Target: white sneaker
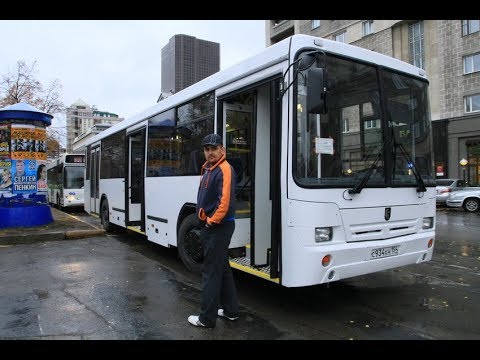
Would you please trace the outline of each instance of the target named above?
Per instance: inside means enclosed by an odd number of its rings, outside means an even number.
[[[201,321],[200,323],[199,316],[192,315],[188,317],[188,322],[194,326],[199,327],[207,327]]]
[[[217,313],[219,317],[222,317],[227,319],[231,321],[234,321],[238,319],[238,316],[234,317],[230,317],[225,314],[223,309],[218,309],[218,312]]]

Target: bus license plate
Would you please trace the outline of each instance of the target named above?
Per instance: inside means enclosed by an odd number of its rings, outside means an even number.
[[[387,257],[394,256],[398,255],[399,251],[399,247],[398,245],[396,246],[387,247],[381,248],[376,248],[371,250],[371,254],[370,259],[375,259]]]

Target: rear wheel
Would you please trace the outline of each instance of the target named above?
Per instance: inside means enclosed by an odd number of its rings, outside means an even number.
[[[109,232],[113,231],[113,224],[110,223],[109,218],[109,207],[108,200],[104,199],[101,204],[101,214],[100,212],[101,222],[103,227],[105,231]]]
[[[196,214],[190,214],[183,220],[179,229],[178,244],[177,243],[179,255],[183,263],[188,270],[195,273],[200,273],[201,271],[203,260],[203,249],[200,237],[200,231],[201,231],[196,218]]]
[[[464,201],[463,206],[464,210],[468,212],[475,212],[479,211],[480,207],[480,202],[478,199],[474,198],[468,198]]]

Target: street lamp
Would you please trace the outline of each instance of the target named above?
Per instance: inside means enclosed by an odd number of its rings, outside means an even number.
[[[466,165],[468,165],[468,160],[467,160],[464,158],[462,158],[459,162],[459,163],[462,167],[463,175],[463,180],[465,184],[466,180],[466,175],[465,173],[466,169]]]

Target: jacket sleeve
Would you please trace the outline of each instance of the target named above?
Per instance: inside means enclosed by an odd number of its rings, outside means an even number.
[[[210,218],[207,218],[207,224],[218,224],[222,222],[228,212],[230,205],[231,193],[232,175],[231,166],[226,162],[220,163],[220,171],[216,180],[215,186],[216,186],[218,193],[218,205],[215,211]]]

